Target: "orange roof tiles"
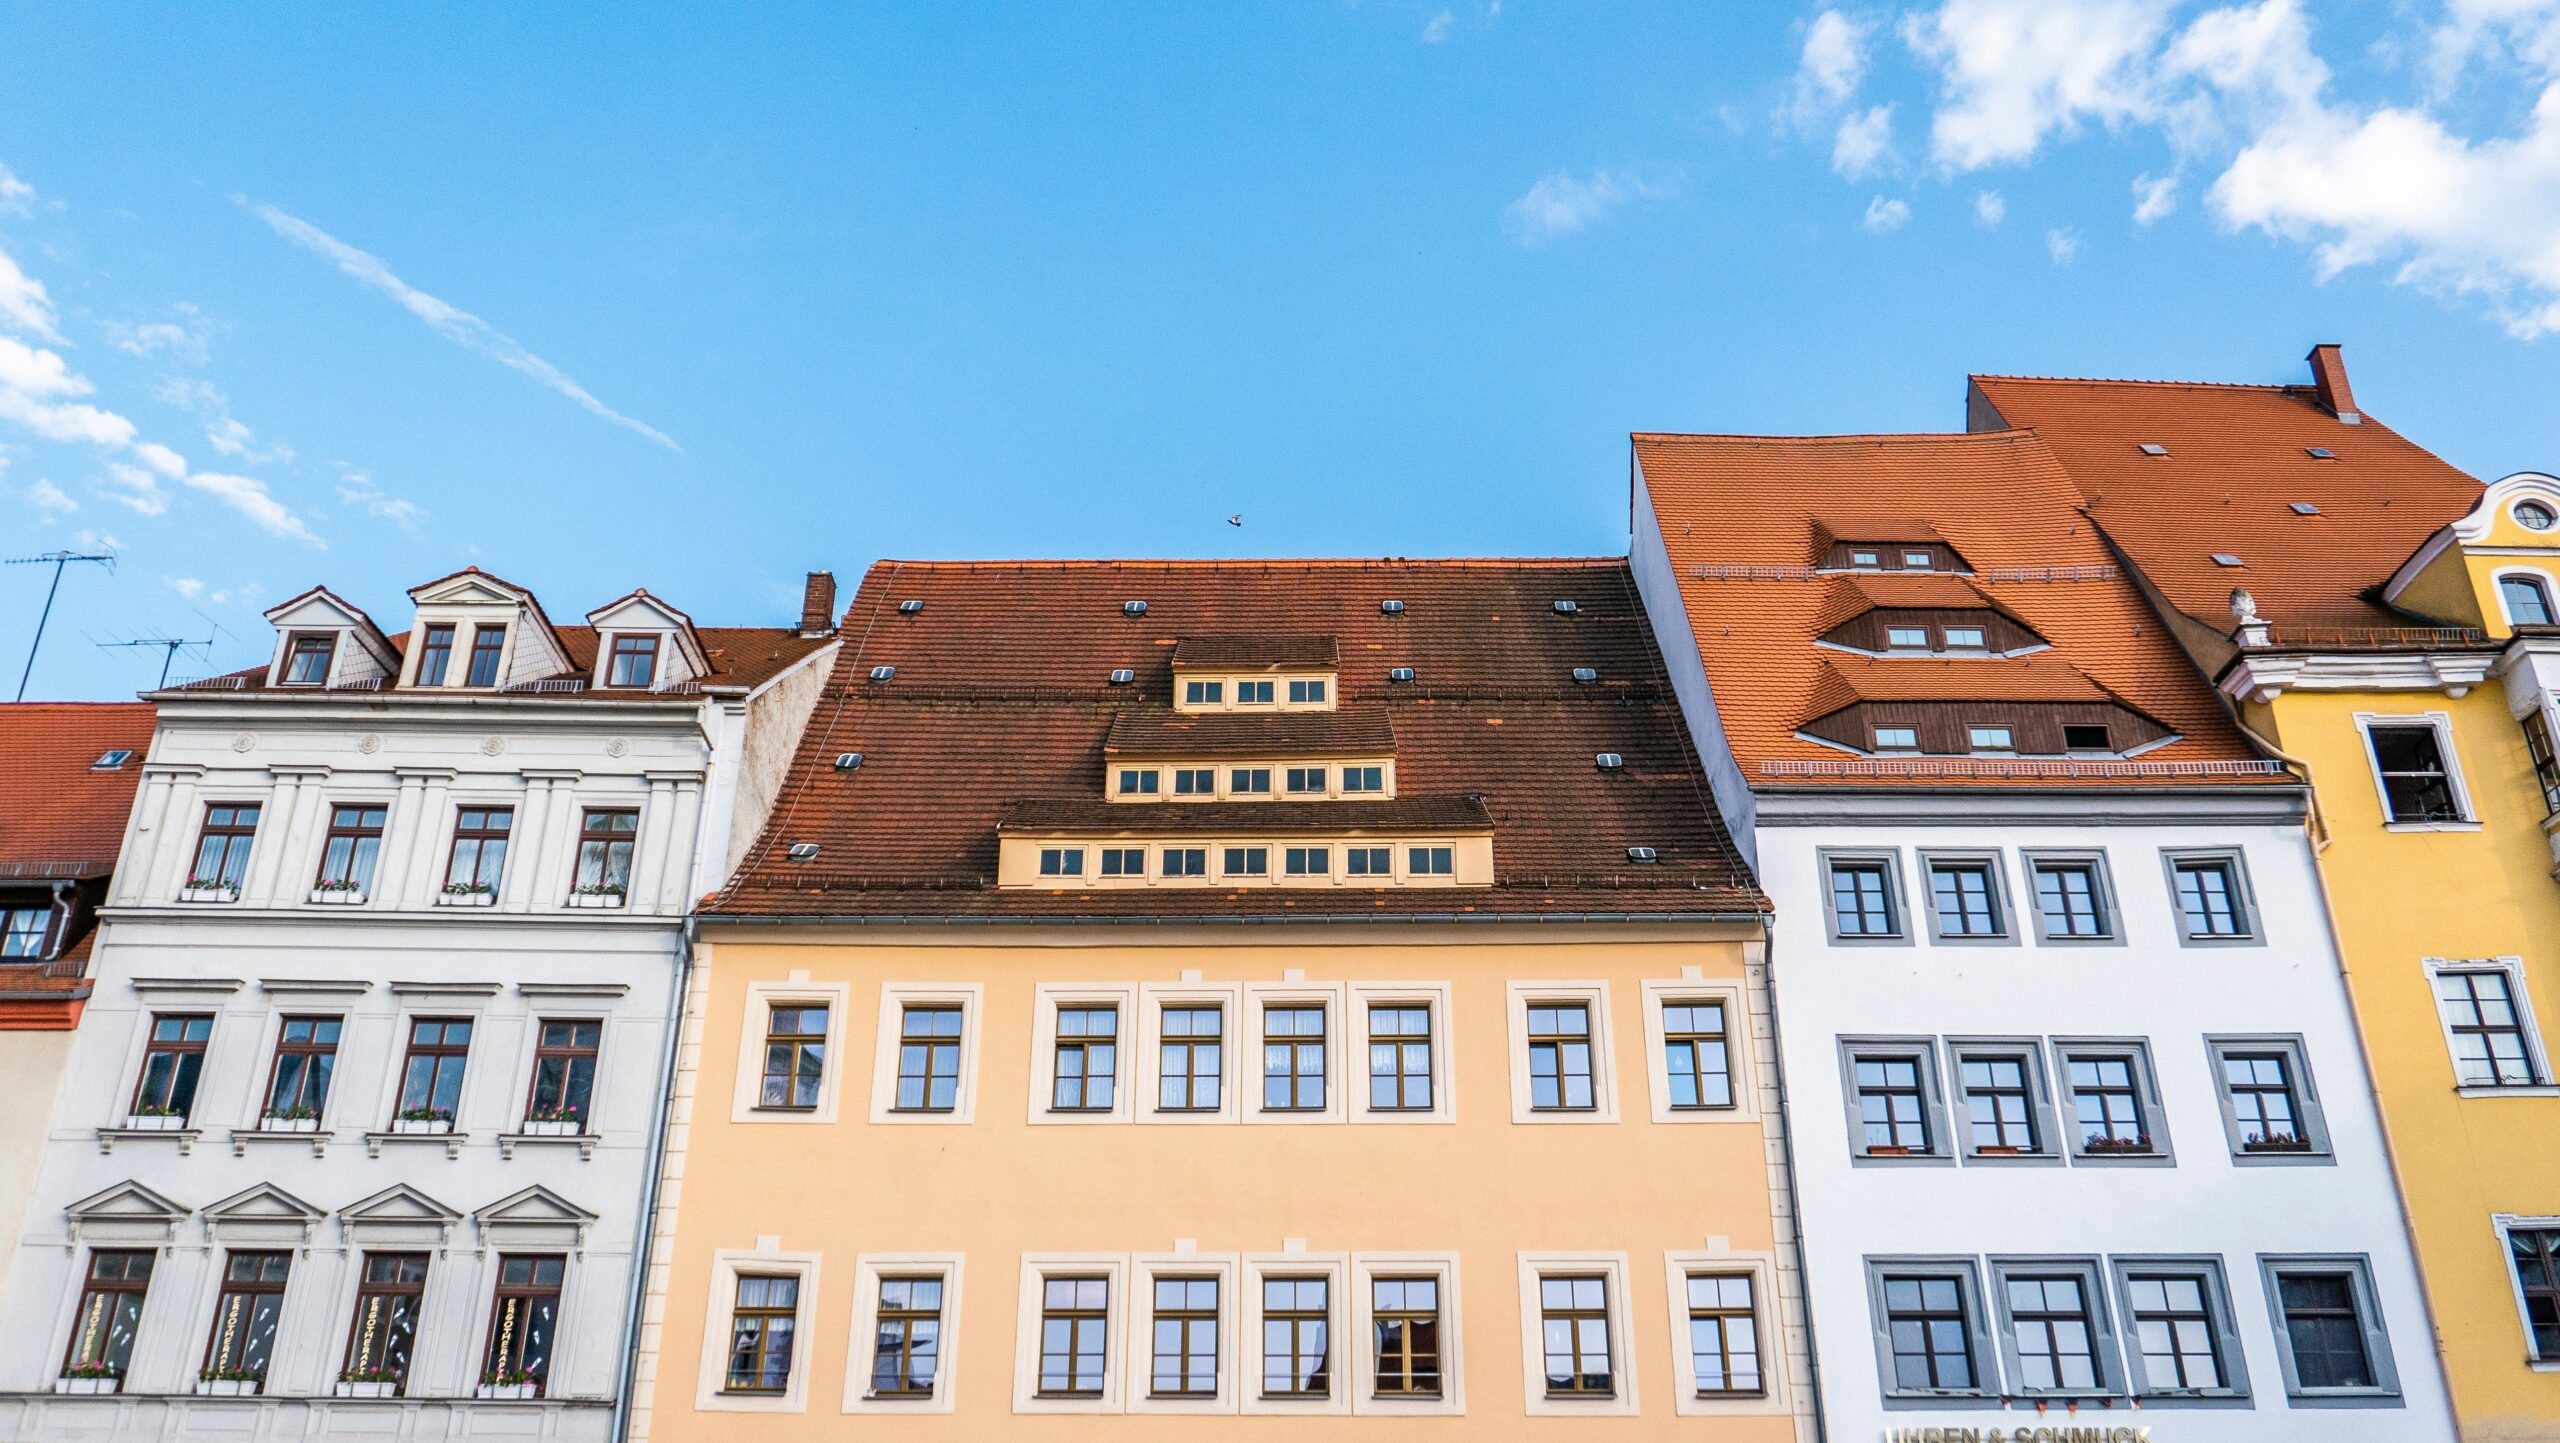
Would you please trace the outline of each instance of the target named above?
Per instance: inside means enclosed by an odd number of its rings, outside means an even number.
[[[146,702],[93,704],[29,703],[0,705],[0,813],[0,876],[92,877],[109,875],[115,864],[154,728],[154,708]],[[116,770],[92,770],[102,753],[115,749],[130,751],[133,756]]]
[[[1178,669],[1328,669],[1338,664],[1338,650],[1332,637],[1238,636],[1187,636],[1176,643],[1171,663]]]
[[[1840,750],[1796,735],[1800,725],[1858,699],[2117,700],[2171,728],[2179,739],[2144,754],[2144,761],[2256,762],[2257,754],[2138,593],[2081,509],[2083,497],[2052,453],[2032,433],[1777,437],[1637,434],[1633,449],[1730,742],[1749,780],[1762,781],[1766,762],[1840,760]],[[1800,566],[1820,518],[1850,510],[1921,518],[1978,573],[1962,583],[2052,643],[2052,651],[2006,660],[1862,659],[1812,645],[1836,615],[1837,582]],[[1880,576],[1856,580],[1892,588],[1919,578]],[[1891,779],[1857,776],[1861,786]]]
[[[1343,704],[1337,710],[1264,713],[1184,713],[1158,706],[1133,706],[1116,716],[1103,743],[1105,756],[1159,756],[1252,755],[1279,757],[1376,756],[1393,752],[1395,739],[1387,707],[1378,701]]]
[[[2410,618],[2379,603],[2371,595],[2433,532],[2467,512],[2482,484],[2367,415],[2361,424],[2346,424],[2319,405],[2313,388],[1975,376],[1977,395],[2009,426],[2034,430],[2086,498],[2087,512],[2181,612],[2226,635],[2232,628],[2229,592],[2246,587],[2265,618],[2280,625],[2354,628],[2408,625]],[[2215,564],[2214,552],[2239,558],[2238,569]],[[2314,504],[2317,515],[2295,513],[2294,502]],[[2166,456],[2144,455],[2145,443],[2165,447]],[[2314,447],[2329,450],[2333,460],[2309,455]]]
[[[732,687],[752,690],[834,640],[835,636],[804,637],[790,627],[696,627],[695,633],[713,670],[696,680],[705,687]],[[599,637],[590,626],[557,626],[549,628],[572,665],[567,677],[588,678],[594,674]],[[329,689],[267,687],[268,663],[226,674],[242,680],[241,690],[297,696],[330,696]],[[593,687],[577,692],[543,692],[546,701],[586,695],[625,700],[658,696],[677,700],[683,693],[655,693]],[[409,632],[386,638],[394,655],[404,657]],[[182,695],[205,685],[198,683],[171,689]],[[429,689],[411,695],[435,695]]]

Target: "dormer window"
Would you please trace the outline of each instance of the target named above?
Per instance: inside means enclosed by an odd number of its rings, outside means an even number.
[[[2062,729],[2065,750],[2073,752],[2104,752],[2113,750],[2109,728],[2102,724],[2065,724]]]
[[[613,637],[606,686],[623,689],[649,689],[654,683],[658,664],[659,638],[653,635],[624,635]]]
[[[2554,619],[2549,594],[2541,582],[2533,577],[2517,574],[2510,574],[2499,579],[2499,591],[2511,625],[2550,625]]]
[[[1858,567],[1880,567],[1879,553],[1874,551],[1852,551],[1851,556],[1851,565]]]
[[[1289,682],[1289,701],[1293,704],[1323,703],[1327,694],[1327,682],[1322,679],[1302,679]]]
[[[2014,750],[2011,727],[2003,726],[1973,726],[1968,729],[1968,744],[1971,750],[1978,752],[2005,752]]]
[[[328,681],[336,647],[335,633],[307,633],[294,635],[290,642],[282,684],[288,686],[313,687],[324,686]]]
[[[1224,700],[1224,683],[1220,681],[1191,680],[1185,683],[1185,705],[1222,705]]]
[[[1902,552],[1902,563],[1905,569],[1929,570],[1932,566],[1932,553],[1926,550]]]
[[[507,630],[504,626],[481,625],[474,628],[466,684],[476,688],[495,687],[499,680],[501,659],[506,642]]]
[[[1950,650],[1982,650],[1986,647],[1985,630],[1978,627],[1951,627],[1945,628],[1945,645]]]
[[[1878,752],[1913,752],[1919,749],[1918,733],[1914,727],[1876,727],[1873,732],[1873,749]]]
[[[423,627],[415,685],[425,687],[438,687],[446,685],[455,636],[455,627],[450,624],[434,624]]]
[[[1929,633],[1925,627],[1890,627],[1887,632],[1887,645],[1895,649],[1913,649],[1924,650],[1929,647]]]
[[[1272,703],[1274,696],[1274,683],[1267,680],[1246,680],[1237,682],[1237,703],[1241,705],[1267,705]]]

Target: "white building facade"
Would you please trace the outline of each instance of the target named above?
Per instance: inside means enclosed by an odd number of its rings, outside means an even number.
[[[472,570],[412,590],[415,624],[395,640],[341,598],[318,589],[275,608],[276,653],[265,668],[165,692],[92,965],[93,981],[0,1316],[0,1438],[384,1437],[610,1437],[621,1390],[692,899],[715,887],[763,817],[830,658],[832,582],[815,576],[802,627],[703,629],[640,592],[560,629],[523,589]]]

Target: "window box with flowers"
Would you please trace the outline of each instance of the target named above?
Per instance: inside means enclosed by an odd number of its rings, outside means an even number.
[[[540,1398],[542,1391],[542,1381],[534,1374],[521,1368],[503,1367],[488,1372],[478,1387],[477,1398],[489,1400],[526,1400]]]
[[[188,1118],[181,1108],[144,1105],[131,1110],[124,1121],[127,1130],[172,1132],[186,1130]]]
[[[309,896],[310,903],[322,905],[361,906],[367,902],[368,895],[361,881],[347,878],[321,881],[314,886]]]
[[[2115,1156],[2149,1156],[2156,1150],[2148,1134],[2138,1134],[2132,1137],[2096,1136],[2083,1141],[2082,1150],[2085,1155],[2102,1157]]]
[[[2242,1151],[2249,1153],[2308,1153],[2314,1150],[2312,1139],[2295,1133],[2252,1133],[2243,1140]]]
[[[57,1394],[76,1395],[102,1395],[119,1393],[121,1383],[121,1371],[113,1364],[99,1361],[69,1363],[54,1382],[54,1390]]]
[[[235,903],[240,895],[237,883],[226,882],[219,877],[204,877],[190,876],[179,893],[179,901],[189,903]]]
[[[454,1117],[452,1109],[437,1107],[421,1107],[404,1110],[395,1117],[392,1130],[398,1134],[425,1135],[449,1135],[454,1130]]]
[[[620,908],[625,902],[625,888],[619,884],[608,883],[596,885],[582,885],[573,888],[568,898],[568,905],[574,908]]]
[[[246,1397],[259,1395],[263,1385],[263,1373],[244,1369],[228,1368],[208,1368],[201,1373],[196,1391],[199,1395],[223,1397]]]
[[[385,1399],[398,1396],[401,1380],[398,1371],[388,1368],[352,1368],[343,1372],[335,1393],[340,1397],[366,1399]]]
[[[308,1106],[295,1106],[278,1111],[269,1111],[262,1114],[260,1121],[261,1131],[311,1134],[319,1132],[321,1120],[318,1109]]]
[[[484,907],[493,906],[496,900],[495,889],[491,884],[471,882],[449,882],[442,888],[438,901],[441,906]]]
[[[529,1111],[525,1119],[523,1130],[524,1135],[538,1137],[572,1137],[581,1135],[584,1130],[584,1120],[580,1110],[575,1107],[536,1108]]]

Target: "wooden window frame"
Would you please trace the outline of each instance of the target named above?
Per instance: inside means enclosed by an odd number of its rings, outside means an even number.
[[[1262,1399],[1295,1402],[1330,1400],[1334,1393],[1335,1363],[1338,1341],[1334,1317],[1336,1278],[1329,1272],[1295,1273],[1276,1268],[1249,1276],[1260,1306],[1255,1315],[1260,1325],[1250,1330],[1256,1339],[1260,1366],[1258,1394]],[[1271,1349],[1271,1326],[1275,1322],[1285,1327],[1288,1342],[1285,1363],[1288,1385],[1276,1390],[1272,1388],[1274,1354]],[[1314,1308],[1302,1306],[1295,1290],[1310,1283],[1322,1291]],[[1273,1307],[1271,1289],[1276,1285],[1292,1289],[1285,1306]],[[1320,1343],[1311,1351],[1303,1346],[1310,1325],[1319,1330]],[[1301,1387],[1308,1362],[1314,1363],[1311,1384]]]
[[[777,1102],[767,1100],[771,1086],[778,1078],[788,1084],[785,1098],[797,1098],[805,1081],[809,1090],[822,1095],[827,1081],[837,1004],[830,1001],[774,1000],[767,1007],[754,1105],[760,1110],[807,1113],[821,1105],[816,1097],[807,1102],[792,1100]],[[800,1024],[812,1010],[824,1015],[824,1024],[818,1032],[780,1030],[780,1013],[791,1012],[795,1024]],[[791,1068],[785,1073],[774,1072],[772,1050],[777,1044],[791,1047]],[[801,1065],[812,1042],[817,1048],[815,1076],[804,1076]]]
[[[472,630],[471,645],[466,654],[464,686],[476,689],[492,689],[504,684],[503,670],[509,627],[503,624],[475,624]],[[488,675],[482,676],[484,658]]]
[[[115,1317],[124,1307],[123,1299],[131,1298],[131,1344],[137,1344],[152,1280],[157,1274],[158,1250],[151,1248],[98,1248],[90,1250],[80,1275],[81,1287],[61,1368],[61,1376],[98,1376],[95,1372],[75,1375],[73,1369],[105,1367],[105,1376],[124,1378],[132,1365],[131,1346],[120,1363],[110,1360]],[[123,1260],[116,1277],[101,1278],[101,1263],[108,1258]],[[139,1279],[132,1276],[134,1258],[144,1259]]]
[[[343,1014],[286,1014],[280,1017],[266,1087],[262,1095],[259,1124],[263,1129],[271,1119],[288,1121],[307,1106],[313,1119],[324,1118],[340,1046],[344,1036],[345,1020]],[[318,1084],[318,1100],[306,1101],[313,1091],[314,1061],[306,1060],[299,1069],[294,1100],[279,1107],[277,1089],[288,1057],[325,1060],[327,1077]],[[296,1024],[309,1024],[315,1036],[323,1025],[337,1029],[325,1044],[315,1040],[295,1042],[289,1035]]]
[[[1258,1110],[1267,1113],[1319,1114],[1327,1112],[1330,1098],[1331,1016],[1334,1009],[1321,999],[1275,999],[1261,1006],[1262,1090]],[[1312,1035],[1315,1068],[1311,1076],[1304,1069],[1304,1054],[1310,1035],[1301,1032],[1273,1033],[1274,1017],[1312,1013],[1319,1029]],[[1285,1073],[1275,1075],[1271,1069],[1273,1048],[1286,1048],[1291,1062]],[[1288,1101],[1274,1106],[1270,1090],[1274,1081],[1284,1081]],[[1312,1081],[1314,1101],[1304,1101],[1303,1090]]]
[[[1548,1327],[1560,1321],[1568,1324],[1569,1342],[1567,1353],[1575,1368],[1570,1384],[1559,1386],[1554,1369],[1556,1354],[1551,1346],[1544,1347],[1546,1398],[1609,1399],[1618,1396],[1618,1340],[1612,1336],[1609,1277],[1594,1273],[1542,1273],[1538,1278],[1538,1313],[1542,1335]],[[1583,1351],[1583,1323],[1598,1323],[1600,1331],[1597,1361],[1603,1365],[1598,1386],[1586,1386],[1588,1359]],[[1597,1288],[1597,1298],[1586,1305],[1579,1294],[1583,1283]],[[1551,1285],[1560,1285],[1570,1291],[1560,1303],[1549,1292]]]
[[[1062,1002],[1055,1006],[1055,1024],[1050,1059],[1050,1098],[1047,1111],[1060,1114],[1107,1115],[1117,1110],[1121,1099],[1119,1072],[1124,1047],[1120,1026],[1124,1008],[1118,1001],[1094,999]],[[1069,1032],[1064,1024],[1068,1016],[1109,1013],[1111,1025],[1108,1033]],[[1071,1052],[1077,1058],[1076,1103],[1069,1104],[1059,1100],[1068,1078],[1063,1064]],[[1096,1048],[1109,1048],[1109,1066],[1097,1075],[1092,1064]],[[1103,1078],[1106,1098],[1098,1105],[1091,1100],[1096,1076]]]
[[[580,1135],[591,1133],[604,1020],[596,1017],[537,1017],[534,1021],[535,1053],[528,1081],[525,1108],[526,1121],[572,1121]],[[556,1059],[561,1067],[560,1099],[549,1111],[569,1114],[565,1117],[540,1118],[545,1064]],[[577,1106],[570,1103],[571,1081],[581,1060],[587,1063],[585,1097]],[[548,1034],[556,1026],[570,1029],[568,1041],[554,1044]],[[595,1028],[595,1041],[584,1044],[577,1043],[577,1028]]]
[[[1598,1111],[1597,1047],[1593,1035],[1595,1025],[1590,1005],[1580,998],[1551,1001],[1533,1000],[1527,1004],[1526,1034],[1530,1074],[1531,1110],[1544,1113],[1576,1113]],[[1542,1052],[1552,1059],[1556,1099],[1548,1103],[1536,1101]],[[1551,1014],[1560,1024],[1567,1013],[1579,1015],[1580,1028],[1540,1030],[1540,1013]],[[1579,1103],[1571,1101],[1570,1079],[1580,1077],[1586,1100]],[[1578,1071],[1567,1066],[1570,1051],[1578,1047],[1581,1056]]]
[[[873,1351],[871,1367],[866,1371],[865,1397],[873,1399],[931,1399],[939,1389],[944,1355],[944,1303],[949,1290],[948,1280],[940,1273],[884,1273],[873,1282],[872,1295],[875,1300],[867,1330]],[[899,1328],[897,1387],[879,1387],[879,1366],[886,1330],[894,1324]],[[932,1375],[919,1387],[914,1384],[917,1324],[933,1324],[931,1344]],[[934,1290],[932,1307],[924,1308],[913,1306],[914,1287],[929,1284]],[[895,1284],[909,1288],[907,1306],[892,1308],[887,1291]]]
[[[450,894],[457,885],[475,889],[485,887],[493,899],[504,884],[506,863],[511,852],[515,811],[513,806],[465,806],[457,808],[441,889]],[[474,844],[471,853],[473,860],[468,878],[455,875],[467,841]],[[482,876],[491,870],[488,865],[489,843],[497,844],[497,862],[493,875]],[[491,826],[488,818],[505,817],[505,826]],[[467,819],[476,816],[483,819],[478,826],[468,825]]]
[[[371,802],[329,803],[330,820],[324,836],[323,854],[314,880],[313,891],[334,890],[370,894],[380,859],[380,848],[387,827],[388,803]],[[362,844],[368,840],[375,844],[368,855]],[[339,842],[346,842],[344,859],[339,857]]]
[[[455,623],[429,623],[421,627],[419,658],[413,676],[413,685],[421,687],[442,687],[448,684],[451,668],[451,659],[456,633]]]
[[[616,633],[611,638],[607,659],[605,686],[610,689],[650,690],[654,688],[660,657],[660,637],[653,633]],[[638,673],[636,679],[626,679],[626,661]]]
[[[332,674],[339,637],[335,631],[296,631],[288,635],[284,653],[283,665],[278,674],[278,686],[299,689],[325,689]],[[316,678],[302,679],[305,656],[317,656],[319,673]]]
[[[1039,1274],[1035,1334],[1032,1340],[1035,1396],[1045,1399],[1089,1401],[1107,1399],[1111,1382],[1111,1294],[1118,1280],[1105,1273],[1071,1271]],[[1051,1321],[1068,1322],[1068,1347],[1064,1354],[1066,1387],[1049,1387],[1047,1332]],[[1095,1324],[1099,1348],[1093,1355],[1095,1382],[1091,1388],[1081,1386],[1086,1355],[1082,1345],[1087,1321]],[[1103,1290],[1099,1306],[1084,1306],[1081,1285],[1098,1284]],[[1063,1307],[1053,1300],[1052,1287],[1062,1283],[1078,1289]]]
[[[1224,1000],[1182,1000],[1163,1003],[1158,1010],[1155,1112],[1197,1115],[1216,1114],[1226,1109],[1229,1100],[1225,1074],[1230,1057],[1224,1027],[1233,1010]],[[1218,1019],[1215,1030],[1206,1034],[1190,1031],[1177,1034],[1167,1030],[1164,1023],[1176,1014],[1210,1013]],[[1165,1085],[1179,1077],[1183,1101],[1178,1105],[1167,1105]],[[1212,1049],[1213,1063],[1205,1073],[1198,1067],[1201,1047]],[[1177,1073],[1168,1068],[1177,1047],[1181,1050],[1185,1066]],[[1204,1078],[1211,1094],[1205,1105],[1199,1099]]]
[[[431,1252],[411,1249],[358,1250],[356,1293],[340,1370],[342,1378],[360,1371],[393,1372],[378,1361],[389,1354],[373,1352],[373,1334],[389,1317],[396,1316],[402,1299],[408,1299],[411,1310],[410,1349],[393,1376],[394,1396],[404,1396],[414,1363],[417,1339],[425,1324],[424,1298],[427,1281],[434,1271]],[[376,1258],[393,1262],[395,1275],[402,1261],[415,1260],[420,1264],[416,1280],[397,1277],[379,1282],[371,1276]],[[368,1319],[367,1302],[373,1299],[383,1300],[374,1316]],[[368,1359],[376,1360],[371,1367],[365,1366]]]
[[[245,1377],[264,1381],[268,1368],[252,1369],[247,1366],[249,1343],[261,1297],[273,1299],[272,1310],[278,1315],[291,1278],[292,1250],[270,1247],[266,1249],[225,1249],[216,1277],[217,1293],[198,1377]],[[267,1339],[269,1368],[273,1366],[275,1338],[280,1330],[280,1317],[271,1317]],[[244,1260],[256,1260],[254,1277],[234,1278],[235,1265]],[[272,1279],[265,1277],[266,1262],[282,1260],[283,1275]]]
[[[143,1052],[128,1112],[136,1116],[149,1115],[189,1118],[202,1085],[202,1073],[207,1061],[210,1035],[215,1022],[214,1014],[199,1012],[149,1013]],[[154,1058],[169,1056],[167,1084],[159,1098],[150,1097]],[[178,1036],[164,1040],[157,1035],[163,1023],[178,1023]],[[187,1037],[190,1024],[203,1023],[204,1036]],[[196,1059],[192,1076],[185,1074],[187,1058]],[[183,1103],[175,1100],[182,1089],[185,1095]]]
[[[776,1399],[790,1394],[800,1371],[802,1343],[801,1313],[809,1280],[797,1271],[762,1271],[741,1267],[732,1278],[731,1303],[726,1316],[727,1346],[721,1351],[722,1367],[718,1391],[726,1395]],[[741,1320],[751,1319],[757,1323],[751,1382],[742,1385],[736,1364]],[[787,1306],[767,1302],[751,1306],[745,1301],[748,1283],[788,1283],[792,1292]],[[772,1342],[776,1320],[787,1320],[790,1334],[782,1351],[782,1371],[779,1383],[768,1385],[761,1381],[769,1375],[774,1353]]]
[[[207,802],[185,885],[191,887],[225,887],[236,893],[245,886],[247,866],[263,811],[262,802]],[[218,864],[209,871],[205,870],[209,847],[220,841]]]
[[[409,1113],[444,1112],[443,1120],[458,1127],[464,1087],[469,1078],[470,1052],[478,1030],[478,1018],[466,1015],[417,1015],[401,1017],[402,1048],[395,1099],[395,1119]],[[453,1083],[453,1105],[447,1109],[434,1101],[448,1059],[459,1060],[459,1074]],[[422,1100],[412,1102],[410,1086],[416,1063],[426,1060],[429,1083]],[[458,1024],[470,1030],[459,1047],[446,1040],[446,1029]],[[436,1040],[422,1044],[418,1039],[418,1027],[431,1026],[438,1028]]]
[[[481,1374],[483,1385],[501,1385],[510,1381],[531,1383],[537,1396],[545,1396],[559,1348],[558,1332],[565,1318],[564,1299],[568,1259],[564,1253],[498,1253]],[[527,1366],[529,1329],[523,1320],[545,1299],[551,1303],[550,1340],[535,1367]],[[512,1284],[505,1279],[509,1263],[529,1263],[532,1281]],[[550,1283],[541,1282],[542,1264],[556,1264],[558,1277]],[[521,1304],[521,1312],[509,1317],[509,1303]]]
[[[1193,1402],[1216,1399],[1223,1393],[1224,1359],[1221,1355],[1222,1309],[1225,1301],[1223,1276],[1170,1271],[1147,1274],[1149,1300],[1149,1384],[1147,1398]],[[1179,1367],[1175,1386],[1166,1387],[1161,1363],[1168,1356],[1157,1348],[1158,1329],[1169,1320],[1179,1328],[1177,1350],[1171,1355]],[[1202,1359],[1197,1345],[1206,1331],[1205,1360],[1210,1368],[1206,1388],[1192,1386],[1193,1365]],[[1166,1308],[1163,1290],[1168,1284],[1185,1289],[1180,1306]],[[1210,1290],[1208,1306],[1201,1308],[1191,1300],[1188,1289],[1204,1283]]]
[[[898,1009],[898,1063],[891,1111],[947,1115],[957,1112],[964,1068],[968,1022],[967,1008],[955,1002],[902,1002]],[[913,1030],[920,1018],[930,1027],[937,1027],[943,1017],[951,1020],[952,1030]],[[948,1084],[950,1100],[936,1106],[933,1095],[938,1084]],[[918,1085],[916,1100],[909,1102],[908,1093],[911,1080]]]

